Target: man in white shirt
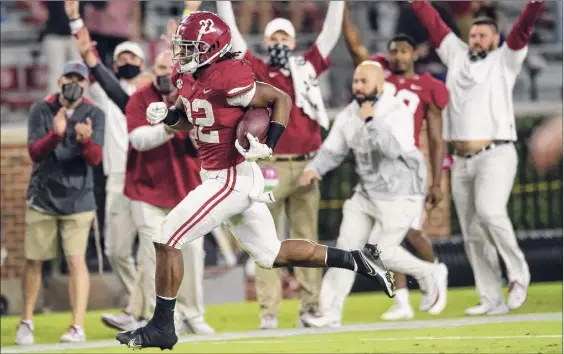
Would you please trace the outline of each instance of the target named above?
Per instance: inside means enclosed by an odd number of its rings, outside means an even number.
[[[307,185],[341,164],[352,148],[354,154],[359,182],[352,197],[345,202],[337,248],[353,249],[367,242],[377,243],[381,250],[380,257],[383,263],[392,270],[413,276],[419,283],[422,289],[429,293],[431,315],[440,313],[446,305],[447,277],[448,272],[445,265],[426,262],[415,257],[400,245],[413,220],[420,214],[426,191],[426,168],[423,156],[415,145],[413,115],[404,103],[389,90],[385,90],[384,71],[379,63],[372,61],[364,61],[355,70],[352,87],[355,98],[337,117],[329,134],[315,158],[306,167],[299,181],[301,185]],[[356,275],[330,268],[323,279],[320,301],[320,314],[315,316],[305,316],[303,320],[308,325],[314,327],[329,327],[340,326],[344,300],[351,290]]]
[[[443,136],[446,141],[453,142],[456,153],[451,175],[453,197],[465,242],[465,247],[473,272],[480,303],[466,310],[467,315],[493,315],[507,313],[508,309],[516,309],[525,304],[530,277],[528,265],[516,239],[514,231],[506,209],[516,173],[518,158],[513,142],[517,139],[512,98],[512,90],[527,53],[527,47],[536,18],[542,11],[542,2],[530,2],[510,31],[504,44],[499,48],[499,34],[497,25],[492,19],[478,18],[471,27],[468,44],[459,39],[442,21],[438,14],[428,2],[411,2],[412,8],[429,33],[431,41],[448,70],[446,83],[450,93],[450,102],[445,113]],[[501,271],[497,252],[503,257],[510,283],[507,305],[501,290]]]

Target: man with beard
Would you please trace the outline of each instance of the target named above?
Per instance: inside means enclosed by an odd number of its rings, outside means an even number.
[[[416,74],[415,69],[415,63],[418,59],[415,42],[411,37],[400,34],[389,40],[387,56],[379,54],[370,56],[367,49],[361,42],[358,30],[351,22],[348,8],[346,7],[343,22],[343,31],[347,47],[355,63],[359,63],[364,60],[371,59],[380,63],[384,68],[388,69],[386,79],[388,86],[398,98],[402,99],[414,115],[414,136],[416,146],[420,148],[420,137],[423,124],[426,120],[427,133],[431,171],[431,184],[428,190],[426,203],[428,211],[434,208],[443,200],[441,188],[442,166],[444,155],[444,142],[442,138],[442,111],[448,103],[448,92],[446,86],[440,81],[434,78],[428,73]],[[382,319],[389,320],[411,319],[414,315],[409,299],[409,294],[405,274],[395,273],[397,290],[394,304],[391,309],[382,315]],[[425,211],[423,207],[418,217],[414,219],[412,224],[406,235],[406,239],[422,259],[429,262],[435,262],[435,256],[432,246],[422,233]],[[419,307],[420,311],[428,311],[433,299],[429,299],[428,294],[424,293]]]
[[[400,245],[412,223],[420,214],[425,194],[426,167],[423,156],[415,145],[413,113],[404,103],[402,98],[394,96],[393,90],[385,89],[384,68],[376,61],[364,61],[355,70],[352,88],[355,99],[338,115],[332,128],[315,158],[307,166],[299,181],[301,185],[307,185],[315,180],[319,181],[326,173],[340,165],[352,148],[354,154],[359,181],[354,194],[343,206],[343,218],[336,247],[352,250],[368,241],[381,246],[381,259],[389,268],[413,276],[432,299],[429,308],[430,313],[440,313],[446,305],[447,277],[448,272],[445,265],[420,260],[408,252]],[[319,315],[315,316],[304,316],[304,322],[313,327],[340,327],[344,302],[353,285],[355,278],[337,269],[329,269],[323,279]]]
[[[476,286],[480,299],[479,305],[466,309],[466,315],[493,315],[507,313],[508,309],[518,309],[526,302],[530,276],[529,269],[523,253],[520,249],[506,208],[516,173],[518,160],[514,142],[517,138],[512,97],[512,90],[527,54],[527,48],[534,24],[543,9],[543,3],[538,1],[529,2],[520,16],[513,25],[503,46],[497,47],[500,39],[497,23],[488,18],[477,18],[470,29],[468,44],[459,39],[443,22],[431,5],[427,2],[416,1],[411,3],[412,8],[429,33],[431,41],[442,61],[448,67],[447,84],[451,98],[445,117],[444,139],[454,144],[455,155],[451,173],[453,198],[465,242],[466,251],[473,270]],[[501,269],[497,252],[504,259],[510,284],[507,303],[501,291]]]
[[[292,54],[296,47],[295,29],[289,20],[278,17],[267,24],[264,35],[264,43],[269,53],[268,62],[264,62],[250,51],[236,24],[231,1],[217,1],[218,14],[229,24],[232,35],[232,47],[234,52],[242,52],[242,57],[249,61],[258,81],[267,83],[287,93],[293,99],[289,122],[281,139],[273,153],[273,160],[261,162],[263,172],[273,190],[276,201],[268,206],[278,227],[278,220],[284,208],[289,222],[292,238],[318,240],[318,214],[320,194],[319,186],[317,182],[299,187],[297,182],[304,168],[314,155],[321,145],[320,126],[328,130],[329,122],[317,78],[330,67],[329,55],[340,37],[344,5],[344,1],[330,1],[323,28],[312,47],[301,56]],[[272,329],[278,326],[277,312],[282,298],[279,269],[272,270],[256,268],[256,291],[261,310],[260,329]],[[321,269],[309,268],[295,268],[295,273],[300,286],[301,305],[298,320],[298,326],[303,326],[302,315],[317,312],[321,277]]]

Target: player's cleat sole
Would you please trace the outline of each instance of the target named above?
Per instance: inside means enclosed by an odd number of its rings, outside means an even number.
[[[159,348],[163,350],[167,349],[172,350],[174,346],[178,341],[178,338],[174,330],[166,332],[162,332],[150,326],[146,326],[130,331],[124,331],[116,333],[116,340],[132,349],[153,348]]]
[[[389,298],[395,297],[395,284],[394,273],[385,267],[380,258],[380,252],[376,246],[378,245],[366,244],[363,248],[361,252],[357,253],[359,255],[365,269],[365,270],[358,273],[371,278],[377,278]],[[359,263],[356,256],[355,261]]]

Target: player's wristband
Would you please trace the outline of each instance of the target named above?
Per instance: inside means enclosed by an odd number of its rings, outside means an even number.
[[[275,121],[271,121],[269,125],[269,129],[267,135],[266,141],[266,145],[273,150],[281,136],[285,130],[285,126],[284,125],[280,123]]]
[[[181,119],[183,120],[187,120],[187,116],[185,112],[183,110],[179,110],[176,106],[170,106],[168,110],[166,118],[163,121],[163,123],[169,126],[173,126],[178,123]]]

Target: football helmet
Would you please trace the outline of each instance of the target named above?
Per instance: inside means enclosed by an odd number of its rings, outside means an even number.
[[[178,68],[180,73],[193,73],[200,67],[217,62],[225,54],[231,49],[231,32],[229,27],[222,18],[211,12],[203,11],[199,11],[191,14],[183,19],[177,28],[176,32],[172,39],[173,49],[173,60],[179,63]]]

